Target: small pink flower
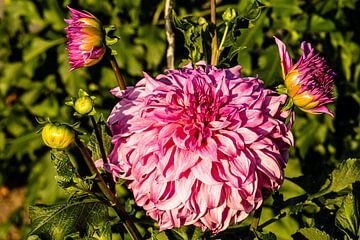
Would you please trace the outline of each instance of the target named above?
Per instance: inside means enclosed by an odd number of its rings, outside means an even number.
[[[324,58],[320,57],[318,53],[315,52],[310,43],[302,42],[301,47],[303,51],[303,54],[295,65],[293,64],[285,45],[282,41],[275,37],[275,40],[278,46],[281,61],[282,73],[287,91],[288,96],[291,97],[294,104],[304,111],[315,114],[320,113],[326,113],[333,116],[333,114],[325,105],[334,101],[333,92],[333,79],[335,74],[326,63]]]
[[[280,111],[288,96],[284,95],[278,96],[274,91],[263,89],[263,82],[256,78],[242,78],[240,74],[241,66],[222,70],[199,61],[195,66],[190,64],[178,70],[170,70],[154,78],[145,73],[145,77],[134,87],[121,91],[117,88],[111,92],[120,99],[108,118],[108,124],[112,130],[114,147],[109,157],[110,164],[104,167],[116,177],[127,179],[137,204],[145,209],[148,215],[157,221],[161,230],[193,224],[200,227],[204,230],[209,229],[216,233],[225,229],[230,225],[240,222],[261,205],[263,198],[262,191],[278,190],[283,181],[283,172],[288,156],[288,149],[293,143],[293,138],[289,128],[284,122],[289,113]]]
[[[70,19],[65,19],[65,22],[70,25],[64,29],[67,31],[67,38],[68,40],[67,45],[67,49],[69,52],[69,62],[71,67],[71,71],[78,68],[91,66],[99,62],[102,58],[106,52],[106,48],[103,42],[104,35],[103,35],[101,22],[97,18],[91,14],[78,11],[69,7],[67,8],[71,11]]]

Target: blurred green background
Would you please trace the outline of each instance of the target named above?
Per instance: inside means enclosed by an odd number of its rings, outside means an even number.
[[[120,36],[120,41],[114,48],[119,53],[116,57],[129,85],[133,85],[142,78],[142,70],[154,75],[163,71],[166,66],[165,58],[166,44],[163,15],[164,0],[80,0],[72,2],[68,0],[0,0],[0,216],[0,239],[20,239],[30,230],[27,207],[35,203],[49,204],[64,199],[63,193],[54,180],[55,171],[49,158],[49,149],[44,146],[37,131],[39,127],[34,117],[49,117],[53,120],[72,123],[72,110],[64,104],[65,99],[76,95],[81,88],[96,96],[96,108],[106,116],[117,101],[108,91],[117,85],[108,61],[102,60],[96,67],[69,71],[63,18],[68,18],[67,5],[80,10],[88,10],[106,24],[117,25],[116,35]],[[278,35],[287,45],[293,58],[297,59],[301,53],[299,44],[304,40],[311,42],[337,74],[335,82],[336,101],[329,107],[336,113],[334,118],[324,115],[311,115],[301,112],[297,112],[295,125],[293,129],[297,145],[292,150],[285,176],[300,179],[302,188],[286,180],[281,192],[287,198],[302,194],[316,192],[323,183],[329,172],[340,162],[350,157],[360,157],[360,0],[261,0],[262,11],[255,21],[251,21],[249,29],[242,29],[236,40],[237,45],[246,47],[228,64],[233,65],[239,64],[244,66],[243,75],[258,75],[268,87],[273,87],[281,82],[279,58],[273,37]],[[175,11],[180,18],[191,15],[209,18],[209,1],[199,0],[175,1]],[[260,12],[249,12],[255,1],[247,0],[219,0],[218,5],[218,19],[227,7],[234,7],[241,16],[249,17]],[[269,226],[269,231],[276,232],[279,239],[289,239],[299,226],[298,219],[287,217],[278,223]],[[183,47],[184,39],[182,33],[176,29],[176,66],[189,55]],[[273,210],[269,207],[264,209],[263,218],[271,216]]]

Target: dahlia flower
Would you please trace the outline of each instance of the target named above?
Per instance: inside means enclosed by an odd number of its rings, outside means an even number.
[[[209,229],[216,233],[225,229],[230,225],[240,222],[261,205],[263,199],[262,190],[277,190],[283,181],[283,172],[288,156],[288,148],[294,143],[289,126],[283,123],[289,113],[280,111],[287,98],[286,95],[277,96],[274,91],[264,89],[262,81],[256,78],[242,78],[240,74],[241,66],[222,70],[199,61],[194,67],[191,63],[178,70],[170,70],[154,78],[144,73],[145,77],[135,86],[122,91],[117,88],[111,92],[121,99],[113,109],[107,122],[112,131],[114,148],[109,156],[109,164],[104,167],[116,178],[128,179],[128,186],[134,194],[135,202],[144,208],[148,215],[157,221],[161,230],[193,224],[205,230]]]
[[[303,111],[315,114],[322,113],[326,113],[333,116],[333,113],[324,105],[333,102],[333,79],[335,74],[326,63],[325,59],[319,56],[319,54],[315,52],[310,43],[302,42],[301,47],[303,54],[295,65],[293,64],[285,45],[282,41],[275,37],[278,48],[281,61],[282,73],[287,91],[288,96],[292,99],[293,103]]]
[[[102,58],[106,52],[106,48],[103,42],[104,35],[103,35],[101,22],[97,18],[91,14],[78,11],[69,7],[68,7],[71,13],[71,19],[65,19],[65,22],[70,25],[64,29],[67,31],[67,38],[68,40],[67,45],[67,49],[69,52],[69,62],[71,67],[70,69],[71,71],[78,68],[91,66],[99,62]]]

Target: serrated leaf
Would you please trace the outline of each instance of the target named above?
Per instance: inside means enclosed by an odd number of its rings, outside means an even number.
[[[359,194],[357,193],[358,194],[349,193],[344,199],[341,207],[336,213],[335,221],[335,225],[341,229],[349,238],[350,239],[355,239],[357,238],[357,234],[359,230],[360,210],[358,205],[360,200],[359,198]],[[358,191],[359,184],[358,187],[354,187],[354,191]]]
[[[331,192],[338,192],[350,186],[357,181],[360,181],[360,159],[349,159],[347,160],[342,162],[330,175],[327,181],[323,186],[319,192],[312,195],[310,198],[317,198]]]
[[[60,187],[66,187],[67,184],[70,183],[76,171],[72,164],[68,155],[65,151],[59,150],[52,150],[51,153],[51,159],[54,166],[58,175],[57,177],[56,175],[56,179]]]
[[[93,234],[88,232],[90,226],[99,226],[107,220],[107,207],[97,200],[92,199],[80,202],[79,201],[49,206],[40,205],[34,206],[30,206],[29,211],[32,226],[32,230],[29,235],[38,235],[42,240],[51,239],[57,240],[63,239],[69,234],[77,232],[86,232],[90,235]]]
[[[326,233],[316,228],[302,228],[298,230],[298,234],[299,232],[305,239],[314,240],[331,240],[331,237]],[[297,239],[296,237],[293,239]]]
[[[267,233],[263,233],[257,232],[257,239],[264,240],[276,240],[277,238],[275,234],[271,232]]]
[[[101,135],[105,152],[107,156],[110,152],[112,147],[111,142],[111,136],[107,134],[106,129],[104,123],[100,120],[98,124],[98,125]],[[102,159],[100,148],[100,146],[96,137],[95,131],[91,136],[88,145],[88,147],[92,153],[92,159],[95,160]]]

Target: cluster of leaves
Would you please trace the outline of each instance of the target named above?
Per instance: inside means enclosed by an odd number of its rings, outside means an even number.
[[[285,174],[286,179],[281,189],[264,203],[260,224],[254,236],[260,239],[359,239],[359,200],[360,163],[356,158],[360,158],[360,94],[359,90],[360,68],[360,27],[357,22],[360,6],[357,0],[302,1],[298,0],[233,0],[220,2],[217,8],[219,43],[224,33],[226,24],[221,20],[221,14],[230,6],[239,13],[231,22],[220,58],[220,66],[243,65],[242,73],[246,75],[258,75],[269,88],[281,83],[280,65],[274,63],[279,57],[272,36],[277,35],[292,48],[292,57],[298,58],[300,41],[310,41],[337,73],[336,82],[336,102],[333,107],[336,117],[318,116],[297,112],[294,130],[296,146],[292,151]],[[32,1],[11,0],[0,2],[0,184],[11,188],[21,185],[28,186],[24,209],[35,202],[45,204],[58,203],[50,207],[41,205],[30,208],[33,224],[31,233],[43,239],[61,239],[66,236],[70,238],[113,239],[127,238],[124,230],[117,227],[118,219],[108,206],[96,196],[90,194],[94,187],[93,177],[84,177],[87,173],[80,168],[72,168],[79,154],[73,148],[69,153],[55,152],[49,153],[36,133],[37,124],[34,116],[46,117],[71,123],[69,108],[64,105],[64,99],[75,96],[81,88],[96,96],[96,110],[107,116],[115,101],[107,91],[117,84],[110,67],[104,60],[95,68],[80,69],[70,73],[65,45],[64,19],[69,1],[36,0]],[[164,1],[118,0],[80,0],[70,4],[73,8],[89,10],[106,24],[113,24],[118,27],[114,34],[120,37],[120,42],[113,47],[119,53],[116,57],[130,86],[140,79],[144,70],[155,74],[165,69],[165,51],[166,47],[163,16]],[[181,65],[189,61],[210,60],[211,30],[208,23],[210,16],[208,1],[175,1],[174,25],[176,29],[176,66]],[[217,236],[202,232],[194,227],[175,229],[171,231],[159,232],[135,205],[124,188],[119,183],[118,192],[132,217],[146,221],[141,230],[145,236],[154,239],[189,239],[210,238],[231,239],[248,236],[248,221],[236,226]],[[97,160],[100,156],[94,137],[89,137],[89,148],[93,150],[93,158]],[[57,183],[74,197],[67,200],[54,178],[57,169]],[[0,227],[0,238],[5,238],[9,227]],[[16,223],[23,226],[24,235],[31,231],[27,224]],[[84,120],[83,129],[88,130],[88,123]],[[63,165],[69,166],[65,172]]]

